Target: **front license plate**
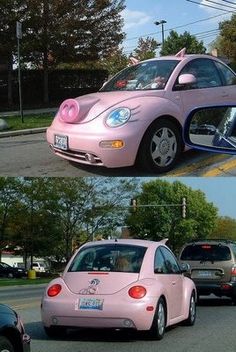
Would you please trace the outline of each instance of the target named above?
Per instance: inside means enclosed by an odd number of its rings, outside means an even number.
[[[67,150],[68,148],[68,136],[59,135],[55,135],[54,138],[54,145],[55,147],[60,149]]]
[[[79,309],[82,310],[102,310],[103,308],[103,301],[102,299],[90,298],[81,298],[79,301]]]

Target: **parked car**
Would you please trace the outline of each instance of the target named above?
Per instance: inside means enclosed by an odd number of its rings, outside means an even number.
[[[234,303],[236,303],[236,242],[228,240],[213,240],[205,239],[207,240],[195,241],[186,244],[182,249],[180,255],[180,262],[189,264],[191,268],[191,274],[190,276],[195,283],[197,289],[198,295],[205,295],[214,294],[220,297],[223,296],[227,296],[231,298]]]
[[[44,264],[40,262],[33,262],[32,269],[33,269],[37,272],[44,272],[46,271],[45,268]]]
[[[13,267],[4,262],[0,262],[0,277],[15,278],[20,278],[26,276],[27,276],[27,271],[26,273],[25,269]]]
[[[84,245],[77,251],[69,262],[62,276],[51,281],[47,287],[42,299],[42,320],[45,331],[49,336],[61,335],[69,328],[81,327],[88,328],[105,328],[124,329],[147,330],[157,339],[162,339],[166,327],[183,321],[188,325],[194,325],[196,314],[195,306],[196,294],[196,289],[193,281],[183,275],[187,266],[181,268],[172,252],[164,243],[166,241],[156,242],[142,240],[120,239],[118,240],[108,240],[91,242]]]
[[[0,352],[30,352],[30,337],[25,332],[23,324],[20,318],[16,312],[6,305],[0,304]]]
[[[207,55],[185,55],[184,50],[176,55],[158,58],[140,62],[121,71],[103,86],[98,93],[91,94],[72,99],[68,99],[62,103],[51,126],[47,130],[47,140],[55,154],[68,160],[83,164],[101,166],[112,168],[130,166],[136,163],[142,166],[146,170],[158,173],[168,171],[173,167],[184,148],[184,143],[182,137],[182,128],[188,112],[197,106],[230,102],[235,99],[236,81],[236,74],[227,66],[217,58]]]

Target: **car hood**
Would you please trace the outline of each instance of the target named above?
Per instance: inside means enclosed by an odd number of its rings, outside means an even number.
[[[101,115],[103,113],[107,111],[111,111],[114,107],[122,107],[135,108],[142,104],[142,99],[149,97],[163,97],[166,92],[162,90],[158,91],[130,91],[122,92],[118,91],[112,92],[100,92],[92,94],[85,95],[74,99],[69,99],[63,102],[60,107],[57,116],[62,122],[71,123],[85,123],[90,121]],[[76,112],[72,119],[70,114],[65,116],[64,112],[68,106],[74,106],[74,109]]]
[[[135,273],[106,272],[71,272],[67,272],[63,278],[65,283],[70,290],[74,293],[79,294],[113,294],[132,284],[133,283],[137,282],[139,278],[139,274]]]

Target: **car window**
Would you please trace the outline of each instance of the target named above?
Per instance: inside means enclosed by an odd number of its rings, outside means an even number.
[[[213,244],[203,244],[199,245],[193,244],[192,245],[186,246],[183,251],[180,258],[181,260],[200,261],[213,261],[211,262],[220,261],[224,261],[231,260],[231,253],[229,247],[226,246],[221,244],[211,245]]]
[[[104,92],[111,91],[123,91],[146,90],[157,90],[164,89],[167,82],[174,69],[180,61],[178,60],[155,60],[153,61],[148,61],[129,67],[125,69],[119,73],[108,82],[100,91]]]
[[[165,260],[163,255],[159,246],[159,249],[158,247],[155,254],[154,265],[154,272],[156,273],[160,273],[167,274],[168,272],[167,268],[165,264]]]
[[[167,268],[168,272],[169,273],[173,273],[175,274],[180,273],[180,269],[177,261],[173,254],[165,247],[161,247],[161,251],[163,255],[165,260],[165,264]]]
[[[115,244],[104,245],[100,244],[102,245],[90,246],[82,249],[78,252],[71,265],[68,271],[70,272],[89,271],[103,271],[122,272],[139,273],[140,271],[146,249],[146,247],[129,245]]]
[[[219,62],[216,62],[216,65],[220,72],[221,72],[223,79],[224,85],[228,86],[232,85],[236,85],[236,75],[231,69]]]
[[[196,59],[189,62],[188,62],[182,70],[180,74],[193,74],[196,78],[196,82],[193,84],[189,85],[184,89],[196,89],[209,88],[222,86],[222,83],[221,78],[215,65],[212,60],[208,59],[202,59],[204,58],[200,59]],[[176,85],[178,85],[178,79],[177,77]]]

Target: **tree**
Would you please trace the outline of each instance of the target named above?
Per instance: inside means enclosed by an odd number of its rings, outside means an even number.
[[[26,63],[30,63],[35,67],[43,69],[44,73],[44,102],[48,103],[48,72],[50,67],[54,67],[58,64],[66,62],[75,62],[79,60],[99,60],[109,55],[111,51],[116,49],[124,37],[124,33],[122,32],[123,20],[121,16],[121,12],[125,7],[124,0],[24,0],[1,0],[0,5],[1,16],[0,23],[0,32],[1,46],[0,53],[6,57],[9,62],[9,70],[12,71],[12,59],[16,53],[16,44],[15,29],[17,20],[22,22],[23,30],[23,39],[21,40],[22,54]]]
[[[221,22],[219,26],[220,30],[220,34],[216,41],[216,47],[218,50],[220,55],[226,56],[228,59],[236,64],[236,14],[233,14],[230,20],[228,20]]]
[[[208,203],[204,193],[199,190],[194,190],[178,181],[171,183],[161,180],[155,180],[142,184],[142,190],[137,195],[137,209],[135,213],[131,211],[126,220],[126,224],[130,227],[130,231],[134,237],[145,238],[153,240],[160,240],[164,238],[169,238],[171,247],[176,250],[188,240],[206,238],[214,229],[217,218],[217,209],[212,203]],[[181,206],[183,197],[187,198],[187,215],[186,219],[182,219]],[[151,205],[154,207],[143,207],[140,205]]]
[[[206,49],[203,44],[203,41],[198,41],[197,38],[186,31],[182,34],[179,35],[176,31],[172,30],[169,35],[166,39],[160,54],[163,56],[164,55],[173,55],[179,52],[182,48],[186,48],[188,54],[202,54],[206,52]]]
[[[15,215],[16,211],[15,206],[18,196],[18,191],[19,183],[17,179],[11,178],[0,178],[0,262],[1,260],[1,255],[2,251],[9,242],[9,226],[11,217]]]
[[[209,237],[211,238],[226,239],[230,239],[236,241],[236,219],[231,218],[227,216],[223,217],[220,217],[218,218],[216,223],[216,227],[210,235]]]
[[[144,60],[154,58],[156,55],[156,49],[157,49],[159,45],[157,41],[154,38],[148,37],[146,39],[140,38],[139,39],[137,48],[134,51],[134,55],[138,57],[140,60]]]
[[[117,73],[123,69],[128,65],[129,61],[128,57],[123,53],[122,49],[119,48],[115,50],[110,52],[109,56],[108,56],[100,62],[100,66],[108,71],[110,76],[114,76]]]

